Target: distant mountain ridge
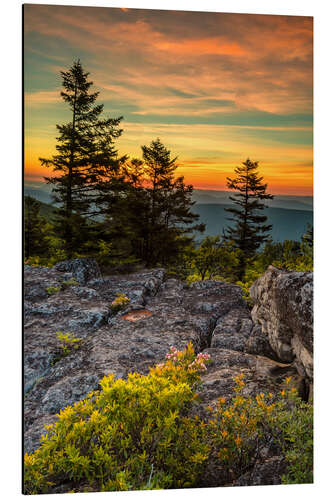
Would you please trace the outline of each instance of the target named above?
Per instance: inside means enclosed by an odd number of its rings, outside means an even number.
[[[48,204],[52,204],[52,199],[51,195],[52,187],[48,185],[45,183],[25,183],[24,188],[24,195],[27,196],[31,196],[35,198],[39,201]]]
[[[308,224],[313,224],[313,197],[309,196],[298,196],[276,195],[273,200],[268,200],[267,204],[269,207],[265,209],[263,213],[268,216],[268,223],[274,225],[271,234],[272,238],[275,242],[287,240],[300,240],[302,236],[305,232]],[[196,203],[193,207],[193,212],[200,215],[200,222],[206,223],[206,230],[204,234],[196,233],[196,239],[199,240],[208,235],[215,235],[222,234],[222,230],[233,224],[228,218],[231,216],[224,209],[232,205],[228,197],[234,193],[223,191],[219,191],[201,190],[195,189],[192,198]],[[51,193],[52,187],[44,183],[26,183],[24,190],[24,194],[34,197],[46,205],[42,207],[41,212],[43,216],[50,216],[53,208]]]
[[[309,210],[301,210],[270,207],[263,210],[263,214],[268,218],[267,222],[273,226],[271,233],[272,241],[279,242],[286,240],[300,240],[307,228],[307,224],[313,225],[313,212]],[[196,239],[201,239],[206,236],[221,235],[224,229],[232,225],[232,221],[228,219],[232,216],[224,209],[231,207],[231,204],[204,204],[196,203],[192,211],[200,215],[200,222],[205,223],[206,227],[205,233],[196,235]]]
[[[273,200],[265,200],[265,202],[269,207],[282,208],[293,210],[306,210],[313,211],[313,196],[278,195],[275,195]],[[195,202],[199,204],[231,204],[229,197],[235,195],[235,193],[228,191],[222,191],[206,190],[194,189],[192,197]]]
[[[269,207],[282,208],[293,210],[304,210],[313,211],[313,196],[275,195],[273,200],[268,200],[265,202]],[[199,204],[222,204],[222,205],[231,203],[229,197],[234,194],[230,191],[206,190],[194,189],[192,197],[193,201]],[[52,203],[51,192],[53,187],[43,182],[36,182],[26,181],[24,188],[25,195],[29,195],[45,203]]]

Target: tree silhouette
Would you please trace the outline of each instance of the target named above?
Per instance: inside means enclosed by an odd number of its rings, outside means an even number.
[[[90,91],[93,82],[88,81],[89,74],[83,70],[80,60],[74,62],[71,68],[67,71],[61,71],[64,89],[61,93],[61,97],[69,107],[71,114],[71,122],[57,126],[59,134],[56,147],[57,153],[50,159],[40,158],[42,165],[48,167],[53,167],[53,171],[61,174],[54,177],[45,177],[46,181],[54,186],[52,193],[54,201],[61,207],[57,210],[55,225],[58,235],[65,240],[65,250],[68,258],[72,257],[75,251],[79,251],[92,226],[88,224],[86,218],[93,215],[92,207],[96,208],[96,191],[100,178],[115,175],[119,167],[119,159],[117,159],[117,152],[114,148],[114,140],[120,136],[123,131],[118,127],[123,117],[103,119],[99,118],[103,111],[103,104],[94,105],[99,93]]]
[[[195,224],[200,217],[190,211],[194,203],[191,198],[193,190],[193,186],[184,184],[184,178],[174,176],[177,168],[176,159],[171,157],[171,152],[162,143],[159,138],[147,145],[142,146],[142,160],[134,159],[124,166],[124,178],[127,183],[127,190],[116,204],[111,205],[111,223],[127,231],[127,238],[131,243],[133,254],[149,266],[159,264],[166,264],[176,260],[179,256],[182,248],[190,243],[194,238],[188,234],[195,230],[204,231],[204,224]]]
[[[269,236],[267,234],[273,226],[266,224],[267,216],[257,213],[266,207],[262,200],[274,198],[271,194],[266,193],[267,185],[263,183],[263,177],[258,174],[258,162],[253,162],[248,158],[240,167],[236,167],[235,172],[236,176],[233,178],[227,177],[227,187],[238,192],[233,196],[228,197],[237,207],[224,209],[233,215],[229,220],[233,221],[234,225],[227,228],[226,235],[227,239],[232,240],[234,244],[240,251],[238,274],[239,281],[243,279],[247,263],[253,259],[257,250],[263,242],[267,241]]]

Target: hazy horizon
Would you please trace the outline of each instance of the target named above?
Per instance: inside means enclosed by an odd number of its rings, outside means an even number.
[[[266,200],[264,203],[271,207],[276,207],[292,209],[313,210],[313,196],[290,195],[276,194],[273,200]],[[229,197],[230,196],[236,194],[232,191],[222,190],[206,190],[194,188],[192,199],[198,204],[225,204]],[[25,194],[29,194],[46,203],[51,203],[51,196],[52,186],[43,181],[32,181],[26,180],[24,183],[24,190]]]

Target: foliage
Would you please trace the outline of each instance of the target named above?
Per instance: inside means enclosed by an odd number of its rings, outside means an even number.
[[[68,288],[72,286],[76,286],[80,284],[79,283],[75,278],[72,278],[72,279],[64,281],[62,281],[61,286],[64,289]]]
[[[193,273],[193,267],[192,260],[194,256],[196,248],[193,241],[189,241],[187,244],[178,249],[177,258],[171,262],[167,264],[166,269],[166,277],[179,279],[185,282],[189,276]]]
[[[307,229],[303,236],[302,237],[302,242],[305,243],[311,247],[313,247],[314,241],[314,230],[313,225],[307,224]]]
[[[305,242],[300,243],[300,248],[299,253],[285,257],[281,260],[275,260],[272,264],[276,267],[289,270],[302,271],[313,271],[313,247]]]
[[[247,262],[254,258],[256,252],[259,248],[267,239],[266,233],[271,230],[272,226],[265,224],[267,217],[263,215],[259,215],[258,211],[263,210],[265,206],[262,200],[274,198],[271,194],[266,193],[267,185],[263,183],[263,177],[258,174],[258,162],[253,162],[248,158],[240,167],[236,167],[235,171],[236,177],[234,178],[227,177],[227,187],[236,191],[235,197],[231,196],[229,198],[237,206],[235,207],[224,209],[231,214],[234,225],[228,228],[226,232],[228,239],[241,251],[240,255],[238,269],[238,280],[243,279]]]
[[[262,251],[257,253],[255,259],[247,263],[244,275],[243,280],[235,282],[243,288],[245,299],[250,302],[249,290],[253,283],[265,272],[269,265],[282,269],[298,271],[313,271],[313,247],[302,239],[302,242],[287,240],[275,243],[271,240],[268,241]]]
[[[127,380],[115,379],[114,375],[105,376],[100,383],[101,390],[91,392],[85,399],[63,409],[56,423],[46,426],[46,433],[42,437],[42,444],[33,454],[25,456],[25,494],[49,493],[53,486],[62,485],[69,491],[112,491],[143,489],[192,487],[198,485],[208,463],[220,463],[231,478],[238,477],[254,464],[262,447],[277,446],[286,460],[287,470],[281,481],[285,483],[303,483],[312,482],[313,466],[313,428],[312,405],[301,401],[291,383],[291,378],[286,379],[285,388],[278,394],[259,394],[254,397],[242,395],[245,384],[242,375],[236,377],[235,396],[228,404],[224,398],[219,398],[216,410],[209,408],[211,415],[209,422],[190,417],[188,411],[198,398],[195,390],[200,382],[200,374],[206,371],[210,355],[201,353],[196,356],[190,343],[183,352],[172,346],[164,361],[150,369],[148,376],[130,373]]]
[[[286,240],[282,242],[273,243],[271,240],[267,242],[263,250],[257,255],[256,262],[256,266],[264,272],[270,264],[279,268],[290,270],[303,271],[313,271],[313,247],[302,238],[301,242],[298,241]]]
[[[235,283],[241,287],[243,292],[243,297],[248,303],[251,307],[250,289],[253,283],[264,273],[265,269],[262,268],[261,263],[257,261],[259,260],[255,260],[251,262],[253,263],[247,265],[245,271],[243,280],[241,282],[240,280]]]
[[[239,251],[232,246],[231,243],[226,242],[222,243],[220,236],[206,236],[203,240],[198,248],[193,252],[193,256],[191,260],[191,264],[195,274],[199,274],[202,280],[207,278],[210,279],[217,275],[222,275],[226,277],[233,277],[238,264]]]
[[[156,139],[148,146],[142,146],[142,154],[143,160],[134,159],[122,165],[122,171],[126,187],[116,202],[110,205],[109,214],[111,218],[109,223],[118,235],[118,240],[124,240],[131,243],[129,251],[137,258],[144,262],[148,267],[159,264],[166,265],[178,261],[179,255],[191,242],[193,238],[189,234],[196,230],[202,231],[204,226],[200,224],[194,224],[200,217],[190,211],[195,202],[190,199],[194,188],[190,185],[184,185],[184,177],[175,177],[175,172],[177,168],[176,159],[171,157],[171,152],[162,143],[160,139]]]
[[[308,404],[299,402],[287,420],[280,417],[280,429],[282,433],[282,445],[285,457],[288,463],[288,468],[287,473],[282,476],[282,484],[292,484],[313,483],[313,408]]]
[[[24,265],[26,265],[34,267],[39,267],[40,265],[40,257],[38,256],[34,256],[36,257],[30,257],[24,260]]]
[[[47,234],[49,227],[45,218],[40,215],[40,211],[42,203],[30,196],[24,196],[24,253],[25,259],[29,260],[34,258],[43,256],[48,253],[49,249]]]
[[[305,403],[298,397],[296,388],[290,385],[291,378],[286,378],[286,387],[277,395],[260,393],[255,397],[243,397],[242,392],[245,385],[242,375],[236,377],[236,395],[228,406],[223,398],[219,398],[217,410],[211,414],[210,427],[212,445],[216,459],[221,462],[227,468],[231,469],[238,478],[249,466],[255,462],[260,446],[268,446],[273,442],[280,447],[281,453],[287,461],[287,472],[282,479],[285,484],[313,482],[313,409],[311,404]]]
[[[59,331],[57,332],[56,332],[58,340],[59,340],[62,351],[63,356],[67,356],[74,348],[74,350],[78,349],[82,340],[81,338],[76,338],[72,333],[68,332],[64,333],[60,331]]]
[[[130,300],[125,294],[121,293],[117,293],[116,296],[116,298],[112,301],[111,306],[113,312],[117,312],[121,310],[127,306],[130,302]]]
[[[60,207],[55,210],[55,225],[57,234],[64,243],[63,249],[67,258],[72,258],[75,251],[80,251],[81,245],[88,240],[94,241],[92,234],[95,225],[86,219],[94,215],[92,207],[96,208],[97,196],[100,186],[116,174],[119,167],[119,163],[113,140],[120,136],[122,131],[118,128],[122,117],[116,118],[101,119],[100,115],[103,111],[103,105],[94,105],[99,92],[89,92],[93,82],[88,81],[88,73],[84,71],[79,60],[74,62],[70,70],[61,72],[63,88],[61,96],[68,106],[71,114],[71,122],[57,126],[58,133],[56,149],[57,153],[49,159],[40,158],[41,164],[46,167],[52,167],[55,172],[60,175],[44,178],[54,186],[52,192],[54,200]]]
[[[208,356],[196,355],[191,344],[181,353],[172,347],[164,362],[152,369],[147,376],[131,373],[127,380],[115,379],[114,374],[103,378],[100,383],[101,390],[92,392],[83,400],[62,410],[55,424],[47,426],[40,448],[30,455],[25,454],[25,494],[47,493],[55,485],[68,485],[68,490],[74,491],[82,485],[97,491],[115,491],[141,489],[176,488],[192,486],[196,484],[208,457],[209,447],[204,438],[205,426],[199,419],[186,416],[188,405],[195,400],[194,386],[200,381],[200,372],[205,369]]]
[[[131,254],[131,247],[130,242],[123,239],[116,238],[115,235],[109,236],[112,241],[108,241],[107,230],[103,235],[103,239],[98,240],[95,251],[89,254],[95,258],[103,272],[107,273],[111,271],[115,271],[125,273],[131,272],[139,262],[139,259],[132,255]]]
[[[53,295],[57,293],[61,290],[61,286],[57,287],[56,287],[51,286],[47,288],[46,291],[49,295]]]

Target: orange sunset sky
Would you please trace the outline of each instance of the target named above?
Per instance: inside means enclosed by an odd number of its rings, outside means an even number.
[[[100,92],[98,103],[104,103],[105,116],[123,116],[123,135],[115,142],[119,153],[141,157],[141,145],[148,144],[157,137],[178,157],[178,175],[184,175],[186,182],[199,189],[225,190],[227,177],[246,158],[259,161],[260,171],[273,194],[312,195],[313,163],[313,23],[310,17],[256,15],[39,5],[24,5],[25,140],[25,178],[27,182],[38,182],[51,172],[40,164],[38,158],[51,156],[55,151],[56,125],[70,121],[69,110],[60,97],[61,85],[60,70],[67,70],[78,57],[94,84],[94,89]]]

